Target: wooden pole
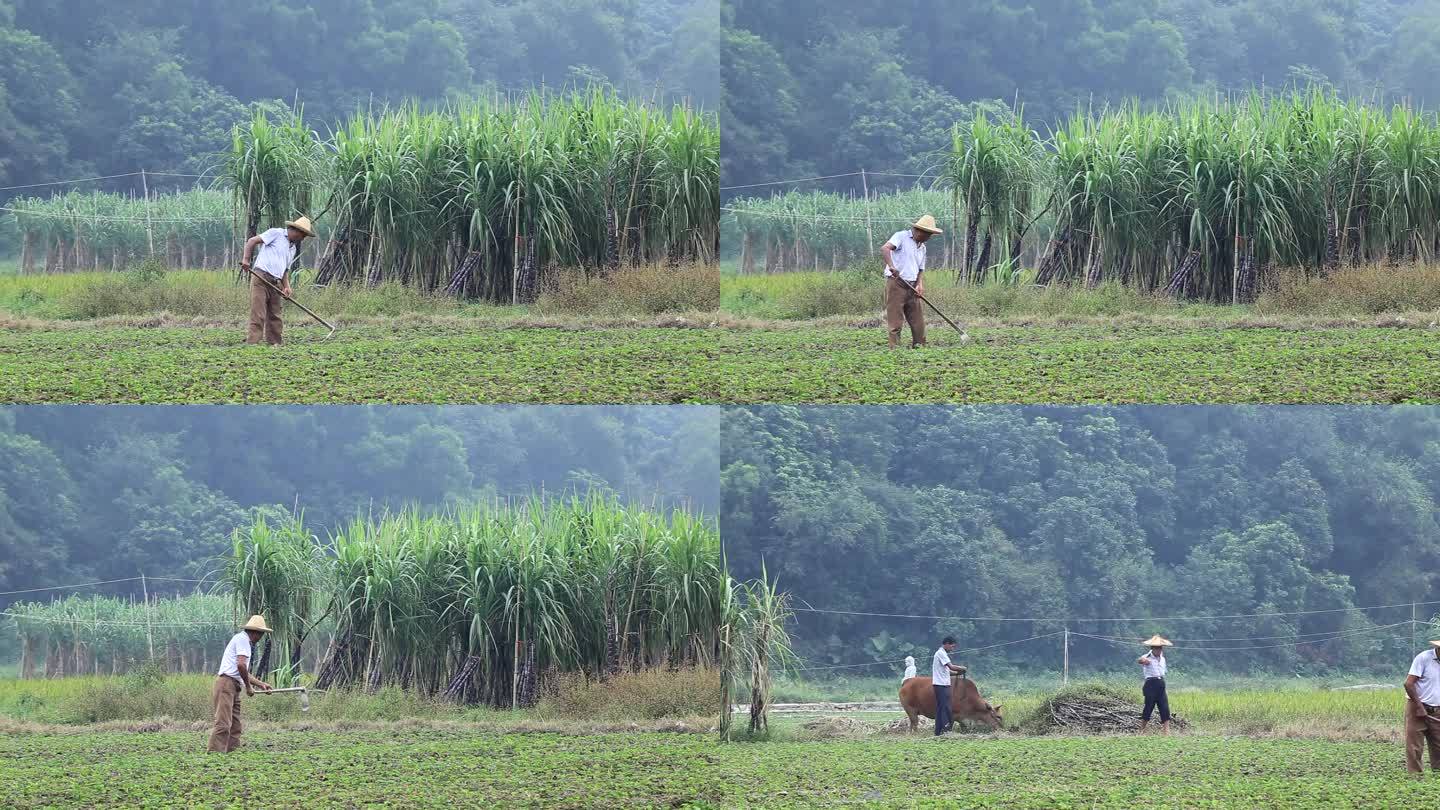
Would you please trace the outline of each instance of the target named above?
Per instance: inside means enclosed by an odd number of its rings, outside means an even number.
[[[1068,686],[1069,676],[1069,641],[1070,633],[1067,628],[1064,632],[1063,665],[1062,686]]]
[[[873,224],[871,218],[871,210],[870,199],[868,193],[868,181],[865,169],[861,168],[862,188],[866,201],[867,238],[870,250],[874,251]]]
[[[150,660],[154,661],[155,656],[151,607],[148,595],[148,588],[145,577],[142,571],[141,579],[142,581],[142,590],[147,608],[146,613],[147,635]]]
[[[150,199],[148,193],[148,181],[145,170],[142,168],[142,186],[146,201],[147,236],[149,248],[149,252],[152,258],[155,251],[154,241],[153,226]]]

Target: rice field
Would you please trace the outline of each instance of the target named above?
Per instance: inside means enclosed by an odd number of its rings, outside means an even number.
[[[944,221],[947,234],[930,248],[932,266],[950,268],[963,283],[991,281],[1094,286],[1109,280],[1183,299],[1236,303],[1252,302],[1268,278],[1286,267],[1321,276],[1344,266],[1382,263],[1403,274],[1408,263],[1429,261],[1440,249],[1440,128],[1433,113],[1400,105],[1385,109],[1320,93],[1189,99],[1154,111],[1136,106],[1079,112],[1050,135],[1041,135],[1020,119],[993,120],[983,117],[954,125],[949,153],[925,187],[871,201],[824,195],[793,195],[728,202],[727,221],[740,232],[745,271],[757,266],[757,252],[769,270],[822,269],[854,253],[862,235],[873,254],[881,239],[927,212]]]

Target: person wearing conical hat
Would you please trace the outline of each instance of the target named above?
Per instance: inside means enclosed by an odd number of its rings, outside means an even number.
[[[244,245],[241,266],[250,276],[250,315],[246,343],[257,344],[263,339],[268,345],[279,345],[282,341],[283,329],[282,310],[284,301],[281,292],[286,296],[294,295],[290,284],[290,267],[294,262],[305,239],[315,235],[313,225],[307,216],[285,222],[285,228],[271,228],[249,239]]]
[[[214,721],[208,745],[208,752],[230,753],[238,748],[242,731],[240,694],[242,690],[252,697],[256,688],[265,691],[272,689],[271,685],[253,676],[250,671],[253,646],[263,635],[271,632],[263,617],[257,613],[227,643],[212,694]]]
[[[1440,639],[1430,641],[1430,648],[1420,653],[1414,658],[1404,684],[1404,689],[1408,696],[1405,725],[1406,768],[1409,772],[1418,775],[1423,773],[1421,751],[1428,747],[1428,757],[1432,773],[1440,774]]]
[[[890,348],[898,348],[902,329],[907,322],[911,329],[912,348],[925,345],[925,323],[923,305],[917,295],[924,295],[923,273],[926,259],[925,244],[931,236],[941,234],[932,215],[925,214],[907,230],[898,231],[882,246],[881,255],[885,267],[884,274],[886,281],[886,320]]]
[[[1144,677],[1142,691],[1145,699],[1140,730],[1142,734],[1147,728],[1155,709],[1159,709],[1162,733],[1168,734],[1171,717],[1165,683],[1167,664],[1164,653],[1166,647],[1173,646],[1171,642],[1156,634],[1143,643],[1150,651],[1136,660],[1142,666]]]

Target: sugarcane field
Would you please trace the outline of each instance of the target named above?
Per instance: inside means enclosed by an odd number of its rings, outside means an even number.
[[[718,415],[710,409],[406,407],[50,408],[0,408],[6,555],[0,581],[0,788],[6,806],[227,806],[264,789],[278,806],[437,805],[464,794],[504,805],[547,801],[570,807],[702,803],[715,796],[714,777],[696,764],[720,739],[720,671],[746,636],[722,631],[723,620],[751,626],[746,587],[725,577],[715,516],[714,453]],[[213,452],[225,431],[248,437],[244,454]],[[41,498],[53,505],[45,515],[9,506]],[[124,495],[105,499],[115,472],[129,479]]]
[[[1440,322],[1439,219],[1434,191],[1440,179],[1440,126],[1433,111],[1410,103],[1376,104],[1318,89],[1255,91],[1088,108],[1045,123],[1027,120],[1024,108],[987,107],[926,134],[936,151],[914,156],[902,173],[863,171],[724,191],[721,308],[760,330],[725,333],[726,352],[757,352],[768,359],[737,400],[795,402],[1376,402],[1435,401],[1440,368],[1432,348]],[[925,344],[918,358],[886,353],[885,243],[897,232],[910,232],[925,214],[938,226],[927,242],[920,332],[908,325],[899,336],[903,345]],[[848,373],[821,375],[838,362]],[[783,368],[789,379],[763,372]]]
[[[0,274],[0,356],[5,356],[7,401],[237,402],[241,401],[329,401],[668,402],[700,399],[705,389],[657,381],[682,376],[709,355],[692,332],[713,325],[718,304],[718,128],[714,115],[680,100],[669,106],[626,99],[599,90],[543,92],[475,99],[430,111],[415,105],[356,113],[328,128],[306,119],[303,108],[257,114],[234,127],[229,152],[216,156],[215,174],[165,194],[148,186],[165,178],[144,175],[144,195],[77,191],[11,199],[0,217],[21,246],[11,274]],[[269,277],[290,311],[287,335],[269,321],[245,327],[254,284],[269,284],[246,266],[260,236],[298,220],[306,230],[291,267]],[[244,369],[260,361],[245,343],[292,346],[274,392],[258,392]],[[609,365],[591,394],[576,376]],[[113,348],[97,357],[94,341]]]

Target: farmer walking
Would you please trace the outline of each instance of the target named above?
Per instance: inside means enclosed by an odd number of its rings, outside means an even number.
[[[952,673],[962,675],[966,672],[966,668],[952,664],[949,655],[958,644],[952,636],[946,636],[932,658],[932,685],[936,702],[935,735],[938,736],[946,732],[952,724],[952,715],[950,695]]]
[[[918,296],[924,294],[922,274],[925,268],[926,252],[925,243],[933,235],[941,234],[932,215],[925,214],[907,230],[898,231],[882,247],[882,259],[885,267],[886,289],[886,317],[890,348],[898,348],[902,326],[909,322],[913,348],[925,345],[925,323],[922,303]]]
[[[1414,658],[1404,685],[1408,697],[1405,726],[1406,768],[1409,772],[1418,775],[1423,773],[1422,750],[1428,747],[1428,757],[1432,772],[1440,775],[1440,640],[1431,640],[1431,649],[1421,652]]]
[[[1144,680],[1142,690],[1144,697],[1144,705],[1140,733],[1145,732],[1155,709],[1159,709],[1162,733],[1168,734],[1171,717],[1166,690],[1165,680],[1167,665],[1164,655],[1165,648],[1173,644],[1157,634],[1143,643],[1150,648],[1150,652],[1137,659],[1137,663],[1143,668]]]
[[[290,283],[290,269],[305,239],[315,235],[311,221],[305,216],[296,220],[285,222],[285,228],[272,228],[247,240],[244,246],[241,265],[250,276],[250,315],[246,343],[258,344],[263,338],[268,345],[278,345],[282,342],[283,324],[282,320],[283,292],[285,296],[293,295]]]
[[[240,690],[253,697],[255,688],[268,692],[272,686],[256,678],[249,672],[253,646],[264,634],[272,632],[261,615],[253,615],[241,630],[232,637],[225,648],[220,669],[212,693],[214,723],[208,746],[208,752],[230,753],[238,748],[242,731]]]

